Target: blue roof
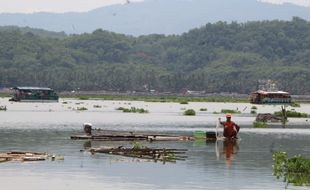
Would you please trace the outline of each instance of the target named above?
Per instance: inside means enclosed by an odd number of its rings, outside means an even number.
[[[26,90],[53,90],[51,88],[43,87],[15,87],[12,89]]]

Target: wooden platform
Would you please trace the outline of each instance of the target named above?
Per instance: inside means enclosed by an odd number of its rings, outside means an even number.
[[[150,148],[146,147],[136,148],[115,147],[101,147],[99,148],[90,148],[89,150],[92,154],[99,153],[109,154],[122,156],[136,158],[141,159],[152,160],[156,162],[159,161],[164,163],[165,162],[169,162],[184,161],[187,157],[185,154],[187,150],[188,149],[170,149]]]
[[[194,140],[193,137],[187,136],[168,135],[158,134],[152,134],[138,133],[128,132],[108,131],[100,131],[92,135],[84,135],[86,134],[80,135],[73,135],[72,134],[71,139],[76,140],[90,140],[109,141],[189,141]]]
[[[0,162],[15,161],[44,161],[49,159],[50,158],[52,160],[63,160],[63,157],[61,156],[49,155],[46,153],[33,152],[23,151],[11,151],[13,152],[0,153]]]

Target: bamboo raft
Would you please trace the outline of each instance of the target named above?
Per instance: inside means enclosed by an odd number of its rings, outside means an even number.
[[[116,147],[118,148],[112,147],[102,147],[98,148],[92,148],[88,150],[93,154],[98,153],[100,153],[109,154],[122,156],[135,158],[148,160],[152,160],[156,162],[159,161],[164,163],[167,162],[186,161],[184,160],[188,157],[184,155],[186,153],[187,149],[158,149],[145,147],[141,148],[132,148]]]
[[[127,133],[129,134],[120,134],[116,135],[110,134],[106,134],[86,135],[72,135],[71,138],[73,140],[89,140],[108,141],[190,141],[194,139],[192,137],[184,136],[163,135],[151,134],[131,134]]]
[[[49,159],[50,157],[51,159],[52,160],[61,160],[64,158],[60,156],[50,155],[46,153],[33,152],[17,151],[11,151],[13,152],[1,153],[0,154],[0,164],[1,162],[16,161],[44,161]]]
[[[84,124],[84,134],[80,135],[72,135],[70,138],[73,140],[88,140],[109,141],[189,141],[194,140],[193,137],[187,136],[170,135],[160,134],[155,134],[157,133],[152,134],[138,133],[122,131],[103,130],[97,129],[92,129],[92,128],[91,124]]]

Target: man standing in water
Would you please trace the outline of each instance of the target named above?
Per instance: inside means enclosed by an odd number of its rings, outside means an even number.
[[[240,127],[240,126],[236,124],[232,121],[231,120],[232,115],[230,114],[226,114],[226,122],[220,122],[220,124],[224,126],[224,130],[223,135],[225,138],[232,139],[237,139],[237,135],[239,131]]]

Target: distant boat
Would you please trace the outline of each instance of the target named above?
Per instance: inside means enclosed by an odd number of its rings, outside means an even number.
[[[10,101],[23,102],[58,102],[59,96],[55,93],[53,89],[49,88],[35,87],[15,87],[11,89],[15,91],[14,92],[13,96],[10,100]]]
[[[288,92],[280,91],[271,91],[273,92],[268,91],[258,90],[259,91],[252,92],[251,95],[250,99],[251,103],[256,104],[290,104],[291,102],[291,96]]]

